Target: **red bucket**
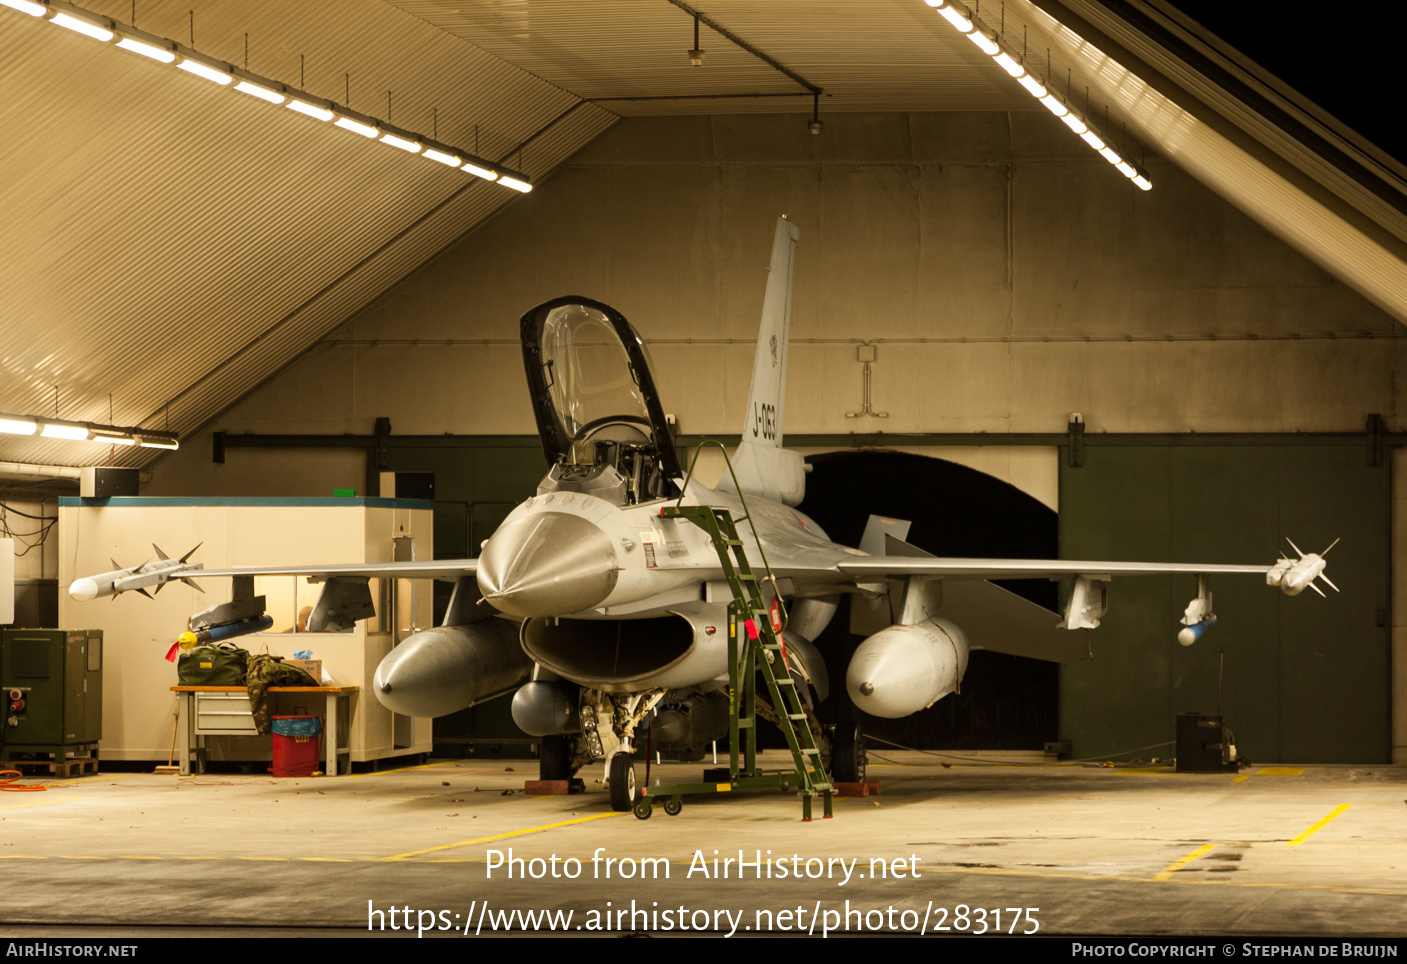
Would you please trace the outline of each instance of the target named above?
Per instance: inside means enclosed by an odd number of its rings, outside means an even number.
[[[272,716],[273,746],[271,772],[275,777],[296,777],[309,776],[319,768],[321,731],[321,718],[314,716]]]

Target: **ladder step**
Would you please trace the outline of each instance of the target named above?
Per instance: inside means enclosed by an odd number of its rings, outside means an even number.
[[[788,719],[800,721],[807,719],[806,714],[802,713],[796,713],[794,714],[787,714]]]

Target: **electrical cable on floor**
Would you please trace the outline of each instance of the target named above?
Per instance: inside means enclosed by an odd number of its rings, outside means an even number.
[[[0,770],[0,777],[13,774],[15,779],[8,780],[0,779],[0,791],[23,792],[29,792],[44,791],[48,789],[47,785],[20,786],[15,781],[23,776],[18,770]]]
[[[966,765],[982,767],[1051,767],[1086,766],[1093,764],[1098,766],[1113,765],[1110,758],[1157,748],[1176,745],[1174,740],[1099,756],[1053,763],[1011,762],[1002,762],[935,751],[918,749],[866,734],[864,738],[867,743],[874,742],[883,743],[896,749],[914,752],[960,762]],[[1137,760],[1118,765],[1128,767],[1171,765],[1172,760],[1156,760],[1149,762]],[[919,766],[924,764],[898,762],[881,756],[873,751],[868,751],[866,756],[899,766]]]

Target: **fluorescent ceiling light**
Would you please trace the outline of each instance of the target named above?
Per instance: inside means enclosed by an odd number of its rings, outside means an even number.
[[[155,437],[138,436],[138,441],[141,447],[147,447],[171,450],[175,450],[179,448],[179,443],[174,440],[165,438]]]
[[[234,89],[273,104],[282,104],[286,98],[283,94],[263,86],[247,81],[241,81]]]
[[[179,68],[193,74],[221,85],[229,85],[234,80],[231,75],[215,67],[191,58],[185,58],[178,64]]]
[[[27,420],[7,418],[0,418],[0,433],[33,436],[39,427],[35,422]]]
[[[428,148],[424,151],[422,156],[449,166],[459,167],[461,163],[461,159],[453,155],[433,149]]]
[[[528,193],[533,189],[530,183],[507,176],[502,176],[497,183],[523,193]]]
[[[421,146],[418,142],[401,138],[389,133],[384,133],[379,142],[413,153],[420,153]]]
[[[996,56],[1000,49],[998,44],[985,31],[979,30],[975,30],[966,34],[967,38],[986,54],[990,56]]]
[[[460,168],[463,170],[474,175],[492,182],[498,180],[499,176],[496,172],[486,168],[480,167],[471,162],[467,162]]]
[[[1049,110],[1058,117],[1064,118],[1069,115],[1069,111],[1059,99],[1052,93],[1048,93],[1040,98],[1040,102]]]
[[[91,21],[60,12],[55,14],[51,22],[58,25],[92,38],[105,42],[111,41],[114,37],[114,33],[110,30]]]
[[[1097,151],[1103,151],[1106,146],[1103,140],[1092,130],[1088,129],[1080,136],[1089,146]]]
[[[1018,82],[1034,96],[1039,99],[1045,97],[1048,92],[1044,85],[1033,75],[1029,74],[1018,78]]]
[[[1084,135],[1089,131],[1088,127],[1079,115],[1073,112],[1069,112],[1061,117],[1062,122],[1066,124],[1073,132],[1079,135]]]
[[[994,57],[995,62],[1006,72],[1013,78],[1019,78],[1025,74],[1025,68],[1008,53],[1003,52]]]
[[[971,20],[950,3],[946,3],[942,6],[937,8],[938,13],[959,31],[965,34],[970,32],[975,28]]]
[[[1140,175],[1133,178],[1132,182],[1142,190],[1145,191],[1151,190],[1151,183],[1144,175]]]
[[[128,37],[124,37],[116,44],[119,48],[133,52],[148,58],[169,64],[175,61],[176,55],[172,50],[156,46]]]
[[[90,433],[86,427],[54,423],[45,423],[41,433],[42,437],[75,440],[87,440]]]
[[[331,121],[334,116],[332,111],[320,106],[291,96],[286,106],[295,111],[321,121]]]
[[[335,126],[361,135],[370,138],[376,137],[380,132],[377,127],[359,122],[348,117],[339,115],[335,122]]]
[[[44,5],[28,0],[0,0],[0,4],[30,15],[38,17],[43,16],[47,13],[47,9]]]
[[[1099,153],[1108,161],[1112,164],[1117,165],[1122,161],[1120,155],[1111,148],[1106,145]]]
[[[1130,165],[1127,161],[1121,160],[1115,164],[1117,169],[1127,177],[1131,179],[1139,175],[1137,170]]]
[[[136,445],[136,439],[126,436],[92,434],[89,440],[101,443],[106,443],[127,446],[132,446]]]

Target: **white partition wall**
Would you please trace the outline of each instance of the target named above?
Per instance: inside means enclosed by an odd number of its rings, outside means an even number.
[[[417,560],[433,558],[432,504],[426,501],[364,498],[115,498],[104,500],[60,499],[59,627],[99,628],[105,631],[104,724],[101,754],[109,760],[166,760],[171,745],[176,667],[164,658],[192,614],[230,599],[231,579],[194,575],[204,593],[178,582],[169,583],[151,600],[133,592],[79,603],[68,596],[66,588],[75,578],[141,564],[154,556],[156,546],[174,559],[199,545],[191,559],[211,568],[391,561],[398,543]],[[394,587],[371,581],[377,616],[358,622],[351,633],[297,632],[298,610],[314,604],[321,588],[295,576],[256,579],[256,592],[266,596],[274,631],[240,638],[244,648],[292,658],[296,650],[310,650],[336,684],[363,688],[348,701],[351,761],[361,762],[431,750],[431,720],[397,718],[377,701],[370,689],[375,668],[396,640],[433,623],[430,583],[401,581]],[[269,738],[211,737],[210,759],[255,760],[268,757]],[[304,704],[313,715],[322,713],[321,699],[300,700],[285,694],[276,712],[291,712]]]

